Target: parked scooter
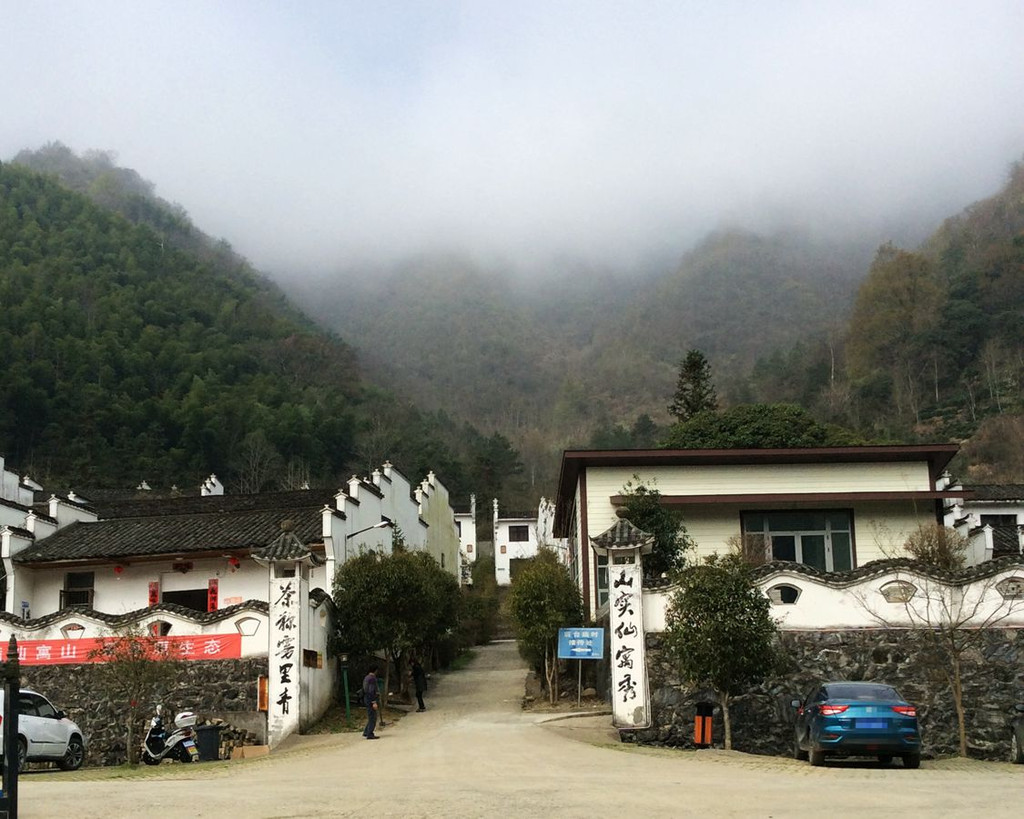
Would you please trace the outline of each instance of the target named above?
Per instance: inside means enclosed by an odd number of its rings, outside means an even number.
[[[144,763],[150,765],[158,765],[164,758],[189,763],[198,761],[198,749],[196,745],[194,727],[197,719],[195,713],[188,711],[178,713],[175,718],[175,730],[168,735],[161,716],[161,705],[156,706],[157,713],[151,721],[150,727],[142,743],[141,758]]]

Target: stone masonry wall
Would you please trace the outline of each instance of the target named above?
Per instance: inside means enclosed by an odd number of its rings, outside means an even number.
[[[802,699],[816,682],[832,679],[880,681],[894,685],[918,710],[925,758],[957,754],[958,750],[957,721],[950,687],[933,657],[926,636],[913,630],[853,630],[818,632],[783,632],[780,637],[781,659],[779,671],[749,693],[732,701],[730,708],[734,749],[751,753],[789,756],[793,749],[794,699]],[[976,649],[966,654],[963,678],[969,756],[996,760],[1008,758],[1010,738],[1009,724],[1015,702],[1024,702],[1024,629],[988,630]],[[625,741],[693,748],[695,706],[698,701],[715,701],[710,692],[683,686],[662,651],[660,634],[647,634],[648,667],[652,705],[652,728],[624,736]],[[713,735],[716,746],[722,747],[724,732],[720,708],[714,707]]]
[[[125,704],[114,700],[100,683],[97,664],[78,665],[26,666],[21,667],[21,686],[41,692],[59,709],[63,709],[82,729],[89,741],[85,765],[116,765],[126,762],[125,729]],[[170,693],[162,699],[166,724],[170,725],[176,712],[186,710],[195,711],[201,724],[206,716],[222,718],[229,726],[250,727],[257,712],[257,681],[259,676],[267,674],[267,658],[189,662],[180,665],[177,679]],[[147,703],[143,708],[144,719],[135,727],[133,742],[140,742],[154,712],[156,703]],[[249,743],[263,741],[249,733]],[[231,713],[238,714],[237,722],[232,722]]]

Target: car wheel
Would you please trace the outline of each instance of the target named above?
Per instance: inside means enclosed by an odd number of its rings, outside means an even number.
[[[878,756],[878,760],[880,765],[884,767],[889,766],[892,762],[894,756],[887,754],[883,754]]]
[[[915,769],[920,767],[920,756],[919,752],[914,754],[904,754],[902,758],[904,768]]]
[[[793,757],[797,760],[808,760],[808,752],[802,749],[800,743],[799,738],[795,737],[794,738]]]
[[[1014,730],[1011,736],[1011,762],[1017,764],[1024,764],[1024,742],[1022,742],[1021,734],[1024,729],[1019,730]]]
[[[19,774],[25,770],[27,763],[27,744],[24,738],[19,738],[18,747],[17,769]]]
[[[825,752],[813,749],[809,751],[809,756],[810,764],[817,767],[825,765]]]
[[[70,739],[64,755],[58,762],[58,766],[63,770],[68,771],[78,770],[82,765],[84,761],[85,750],[81,738],[75,736]]]

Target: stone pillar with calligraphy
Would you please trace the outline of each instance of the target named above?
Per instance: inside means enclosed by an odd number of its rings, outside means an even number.
[[[322,565],[323,559],[313,553],[294,533],[289,521],[284,521],[280,536],[268,546],[253,553],[253,559],[269,568],[268,700],[267,723],[268,744],[272,747],[291,734],[299,730],[302,711],[302,689],[300,682],[303,648],[303,634],[309,629],[309,568],[313,565]]]
[[[608,585],[610,665],[612,678],[611,692],[613,711],[613,725],[620,729],[643,729],[651,725],[642,602],[642,555],[651,552],[655,538],[640,530],[627,520],[621,518],[610,529],[590,540],[596,553],[608,556]]]

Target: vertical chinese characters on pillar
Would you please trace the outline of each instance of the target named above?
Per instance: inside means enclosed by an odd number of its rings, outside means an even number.
[[[641,727],[648,722],[646,670],[644,656],[640,563],[635,556],[616,555],[609,577],[611,584],[609,599],[609,613],[611,636],[611,657],[614,724],[620,727]]]
[[[296,643],[297,592],[294,577],[280,584],[277,599],[273,602],[276,615],[274,626],[279,636],[274,647],[274,653],[280,693],[275,703],[281,714],[289,714],[292,694],[294,659],[297,648]]]

